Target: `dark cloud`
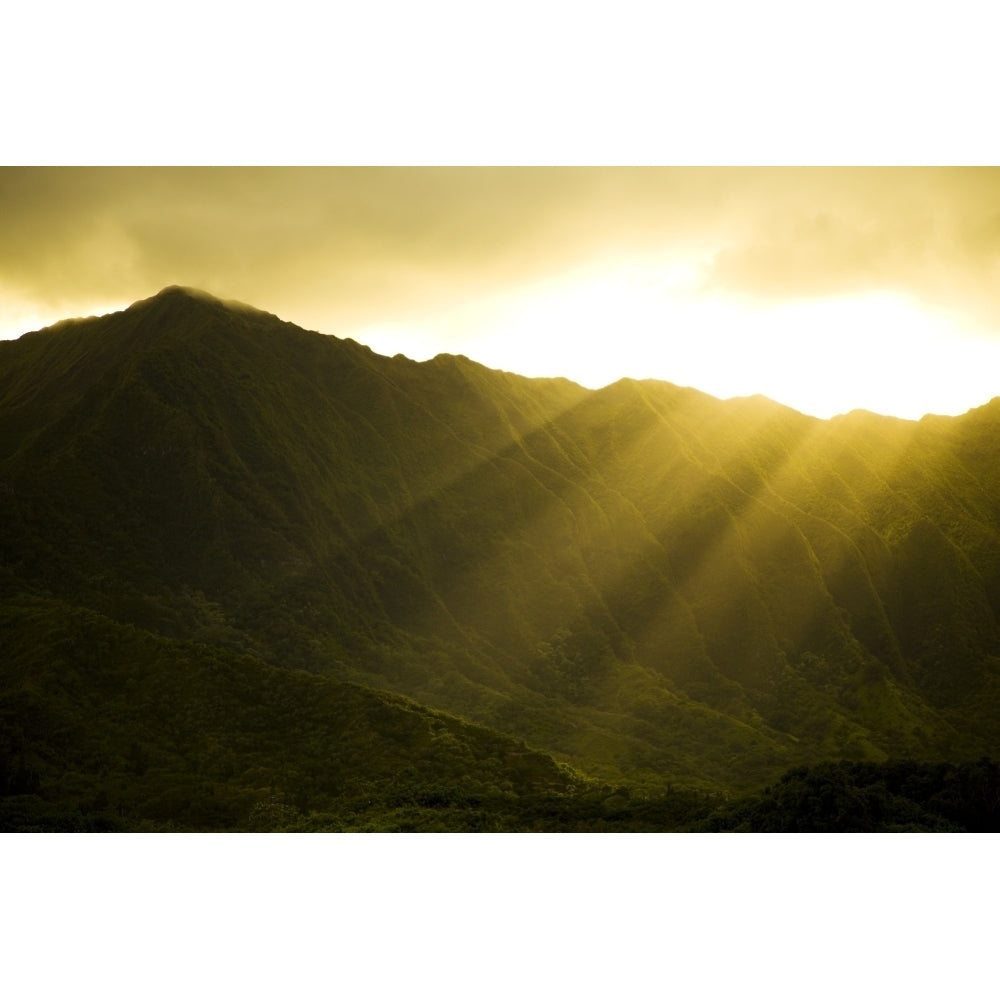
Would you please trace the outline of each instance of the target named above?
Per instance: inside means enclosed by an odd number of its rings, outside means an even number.
[[[128,302],[172,283],[192,285],[281,312],[299,321],[339,325],[402,318],[569,268],[595,257],[686,250],[707,260],[706,288],[760,298],[808,297],[887,289],[912,293],[930,305],[969,309],[982,319],[1000,320],[997,279],[1000,266],[1000,174],[995,170],[910,169],[574,168],[7,168],[0,171],[0,287],[40,309],[71,309],[72,303],[100,299]]]
[[[84,296],[132,298],[168,282],[201,285],[245,297],[323,298],[335,309],[405,306],[453,284],[502,282],[567,253],[564,241],[582,228],[573,221],[573,207],[585,207],[586,172],[393,169],[11,169],[0,172],[0,271],[5,282],[23,295],[49,304]]]

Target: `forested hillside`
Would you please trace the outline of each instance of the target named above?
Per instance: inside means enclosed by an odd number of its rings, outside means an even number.
[[[759,397],[726,401],[665,383],[623,380],[598,391],[489,370],[461,356],[422,362],[382,357],[351,341],[305,331],[251,308],[174,287],[109,317],[69,321],[0,345],[0,570],[4,595],[0,719],[9,826],[113,815],[130,828],[375,828],[392,813],[384,828],[461,828],[479,807],[482,827],[531,828],[530,813],[553,816],[570,801],[684,802],[693,819],[716,796],[759,790],[790,768],[836,761],[883,763],[896,757],[958,764],[995,754],[1000,733],[1000,399],[960,417],[903,421],[860,412],[822,422]],[[430,809],[436,820],[400,818],[392,809]]]

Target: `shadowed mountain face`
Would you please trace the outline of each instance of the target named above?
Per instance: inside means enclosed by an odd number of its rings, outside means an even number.
[[[533,746],[595,778],[646,787],[742,788],[764,783],[788,767],[827,759],[968,758],[993,751],[1000,731],[1000,435],[1000,400],[960,417],[909,422],[862,413],[820,422],[761,398],[724,401],[665,383],[625,381],[592,392],[567,381],[526,379],[446,355],[424,363],[379,356],[354,342],[307,332],[260,311],[173,287],[110,317],[68,322],[0,345],[0,558],[4,592],[95,613],[111,635],[130,625],[175,650],[188,641],[252,663],[398,694]],[[4,676],[8,754],[51,752],[44,735],[24,723],[23,701],[69,697],[49,671],[35,688],[21,674]]]

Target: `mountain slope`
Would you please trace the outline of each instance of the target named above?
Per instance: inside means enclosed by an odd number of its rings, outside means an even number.
[[[600,778],[656,788],[673,781],[706,788],[752,787],[791,765],[833,758],[975,757],[996,747],[1000,709],[996,682],[1000,644],[1000,495],[996,460],[1000,406],[995,402],[962,418],[907,422],[860,413],[822,422],[759,398],[726,401],[664,383],[624,381],[593,392],[563,380],[528,380],[446,355],[425,363],[381,357],[353,342],[306,332],[258,311],[174,287],[111,317],[71,322],[0,345],[0,558],[15,582],[142,629],[401,694],[524,740]]]
[[[397,809],[397,821],[424,806],[504,799],[509,810],[523,797],[558,794],[584,787],[581,778],[525,744],[421,707],[405,699],[305,673],[271,668],[251,657],[196,643],[164,639],[41,596],[15,595],[0,607],[0,648],[4,664],[0,689],[0,828],[127,829],[292,829],[305,823],[325,829],[351,828],[383,820],[387,810]]]

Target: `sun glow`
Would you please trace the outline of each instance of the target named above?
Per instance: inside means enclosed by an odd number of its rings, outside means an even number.
[[[1000,343],[975,336],[950,317],[924,309],[912,298],[888,292],[774,302],[743,299],[706,289],[697,266],[677,260],[648,264],[594,268],[465,305],[412,326],[370,328],[351,334],[381,353],[403,353],[420,361],[439,352],[463,353],[488,366],[532,376],[565,376],[594,389],[624,377],[653,378],[693,387],[723,398],[760,393],[805,413],[826,417],[858,408],[914,419],[926,413],[959,414],[999,394]]]
[[[25,333],[40,330],[66,319],[77,317],[100,316],[127,308],[128,302],[110,303],[106,300],[89,300],[82,304],[75,302],[71,304],[60,303],[44,307],[28,301],[21,300],[4,289],[0,289],[0,295],[3,301],[3,308],[0,314],[0,340],[17,339]]]

